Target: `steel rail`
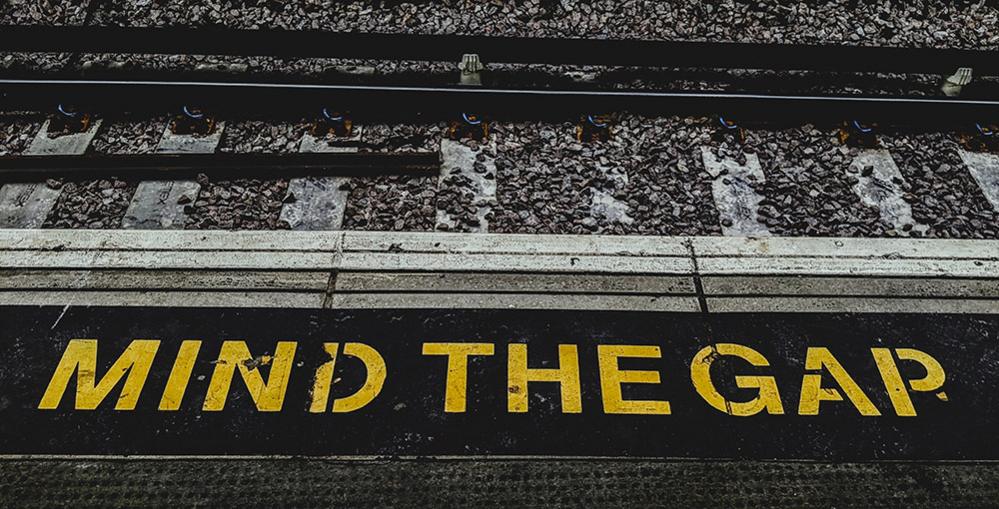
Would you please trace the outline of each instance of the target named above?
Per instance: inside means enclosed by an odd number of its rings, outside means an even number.
[[[354,153],[294,153],[290,154],[260,153],[165,154],[13,156],[0,157],[0,182],[35,182],[51,178],[88,179],[116,176],[120,178],[166,180],[189,179],[203,173],[210,178],[282,178],[337,175],[368,176],[391,174],[415,174],[439,171],[440,163],[439,154],[435,152],[383,153],[372,152]]]
[[[808,45],[620,39],[581,39],[332,32],[270,29],[251,30],[216,27],[179,27],[157,28],[73,26],[30,26],[0,25],[0,51],[19,52],[123,53],[132,54],[205,54],[239,56],[269,56],[285,58],[327,58],[438,61],[458,61],[463,53],[477,53],[485,62],[683,68],[744,69],[944,74],[960,67],[974,67],[976,75],[999,75],[999,52],[987,50],[850,46],[846,45]]]
[[[948,121],[973,121],[999,118],[999,100],[977,100],[961,98],[846,95],[791,95],[746,93],[628,90],[514,89],[449,86],[425,86],[248,82],[43,79],[0,79],[0,109],[50,107],[54,98],[97,111],[108,108],[131,111],[153,107],[161,112],[164,107],[187,104],[210,105],[215,112],[246,111],[249,104],[254,112],[293,111],[300,113],[313,112],[318,105],[343,105],[359,115],[416,115],[422,118],[453,118],[456,112],[474,112],[495,118],[545,118],[569,114],[622,111],[650,114],[723,114],[731,116],[778,120],[783,119],[855,118],[933,122]]]

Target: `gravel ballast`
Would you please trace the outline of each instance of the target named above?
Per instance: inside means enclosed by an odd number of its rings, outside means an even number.
[[[190,229],[215,229],[238,230],[281,229],[289,227],[279,217],[288,186],[288,179],[260,180],[256,179],[212,180],[203,175],[198,178],[201,188],[198,199],[186,207],[189,215],[186,227]],[[293,122],[267,123],[255,120],[227,122],[217,152],[294,153],[298,151],[298,143],[308,126],[303,122]]]
[[[708,175],[704,172],[697,145],[710,135],[692,119],[653,119],[631,116],[620,119],[609,140],[584,144],[576,141],[574,124],[527,123],[496,127],[497,145],[497,205],[492,231],[507,233],[582,233],[688,235],[714,234],[720,231],[712,199]]]
[[[738,143],[733,135],[715,143],[715,153],[744,162],[746,153],[757,153],[766,181],[757,186],[757,192],[764,197],[759,209],[760,219],[774,235],[805,236],[886,236],[893,229],[882,221],[877,210],[862,203],[860,197],[853,191],[851,177],[847,170],[857,151],[839,143],[836,130],[818,129],[812,126],[803,126],[795,128],[776,130],[747,130],[745,143]]]
[[[746,154],[758,154],[766,180],[754,186],[763,197],[758,216],[774,235],[869,236],[916,235],[949,238],[997,238],[997,216],[961,161],[954,133],[916,135],[886,133],[881,140],[905,178],[905,199],[915,220],[929,229],[905,232],[884,223],[875,208],[864,205],[854,191],[850,165],[859,150],[841,145],[829,126],[765,127],[746,130],[746,141],[718,135],[715,118],[651,118],[619,112],[609,140],[582,143],[576,139],[575,121],[493,122],[489,143],[462,142],[478,150],[475,171],[483,170],[485,157],[496,163],[496,197],[486,218],[490,232],[716,235],[722,230],[700,148],[708,146],[716,157],[742,160]],[[0,0],[0,23],[99,24],[120,26],[217,25],[250,29],[266,28],[415,33],[837,44],[999,49],[999,6],[982,2],[867,3],[841,0],[808,3],[742,2],[527,0],[448,0],[425,2],[320,1],[244,2],[69,1],[40,3]],[[123,70],[317,79],[423,80],[428,83],[451,83],[458,80],[454,62],[380,62],[258,57],[32,54],[0,55],[0,66],[13,71],[85,69],[90,77]],[[485,81],[507,86],[534,85],[554,79],[601,88],[680,88],[735,91],[772,83],[776,92],[900,93],[938,96],[939,76],[870,75],[841,80],[833,75],[731,71],[515,66],[495,64]],[[342,188],[349,194],[343,225],[348,229],[423,231],[438,229],[438,209],[457,221],[450,229],[464,231],[478,228],[478,202],[466,175],[445,177],[379,176],[351,179]],[[285,228],[279,217],[289,182],[278,179],[199,180],[202,194],[188,205],[188,228],[255,229]],[[64,228],[113,228],[119,225],[136,183],[110,179],[67,184],[45,226]],[[287,121],[229,119],[218,151],[294,153],[311,119]],[[446,123],[365,125],[360,151],[437,151],[448,132]],[[168,119],[166,118],[107,118],[89,150],[95,153],[144,153],[153,151]],[[37,116],[0,116],[0,156],[22,153],[40,124]]]
[[[452,0],[409,3],[324,0],[320,1],[302,0],[237,4],[222,1],[138,2],[118,0],[106,2],[95,11],[93,21],[99,24],[145,26],[178,25],[220,25],[252,29],[265,27],[315,30],[574,37],[629,38],[794,43],[845,43],[854,45],[975,48],[995,48],[999,43],[999,11],[994,4],[983,2],[858,2],[850,0],[829,0],[818,2],[747,2],[732,0],[717,2],[693,2],[686,0],[587,1],[583,0],[498,0],[488,1]]]
[[[42,125],[42,121],[32,117],[10,116],[0,116],[0,156],[17,155],[25,151],[30,145],[32,140]]]
[[[914,219],[929,226],[926,236],[942,238],[999,238],[999,211],[993,210],[958,153],[960,147],[955,140],[943,134],[934,133],[902,136],[884,136],[881,141],[884,147],[889,149],[908,186],[907,198],[912,208]]]
[[[64,184],[63,190],[45,222],[45,228],[119,228],[138,182],[112,178],[92,181],[68,182]],[[140,154],[153,152],[167,122],[166,117],[150,118],[127,118],[105,119],[90,145],[89,152],[101,154]]]

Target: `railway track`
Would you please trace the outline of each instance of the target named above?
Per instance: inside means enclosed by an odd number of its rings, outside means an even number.
[[[64,51],[69,48],[55,41],[80,40],[75,52],[264,55],[285,57],[455,61],[468,51],[480,52],[467,63],[627,65],[643,68],[704,66],[728,70],[831,71],[854,74],[877,70],[909,73],[950,72],[955,65],[973,69],[976,82],[960,85],[961,97],[872,94],[774,94],[687,89],[686,90],[612,90],[556,83],[543,88],[387,83],[376,76],[350,82],[297,80],[293,76],[267,81],[240,79],[238,76],[202,81],[176,71],[137,75],[123,70],[99,77],[73,76],[73,70],[38,76],[0,77],[5,109],[51,108],[60,102],[75,105],[72,114],[58,115],[50,121],[79,126],[80,115],[144,114],[188,108],[190,105],[209,108],[210,114],[183,115],[172,121],[157,150],[216,152],[225,129],[212,124],[213,135],[177,134],[178,121],[189,129],[209,130],[209,122],[246,117],[247,104],[254,118],[300,119],[326,107],[309,130],[320,135],[299,136],[299,155],[232,157],[244,168],[218,177],[266,178],[268,165],[284,165],[270,176],[286,180],[289,165],[317,169],[323,159],[339,167],[393,156],[364,155],[374,148],[347,125],[417,123],[417,131],[437,133],[422,137],[423,149],[443,154],[443,172],[436,186],[438,198],[408,200],[404,191],[396,211],[412,216],[415,208],[422,219],[391,222],[392,227],[488,231],[497,211],[505,212],[499,222],[516,232],[520,211],[496,194],[504,186],[502,171],[517,171],[504,163],[503,144],[484,136],[490,123],[501,140],[503,125],[544,117],[548,122],[584,118],[575,127],[577,142],[571,148],[582,160],[615,131],[614,115],[595,114],[624,111],[649,117],[659,115],[696,117],[684,121],[681,130],[699,135],[683,141],[686,153],[662,162],[685,173],[694,165],[696,173],[677,178],[695,181],[699,191],[680,188],[694,213],[680,211],[687,233],[770,234],[776,209],[790,206],[787,187],[780,186],[782,196],[768,197],[762,188],[773,168],[764,169],[754,146],[744,150],[746,134],[758,130],[762,137],[805,121],[839,130],[839,153],[832,156],[843,173],[833,176],[831,186],[846,190],[874,226],[860,229],[868,234],[939,235],[942,217],[918,217],[920,200],[936,200],[934,196],[914,196],[906,169],[879,145],[878,136],[921,136],[920,132],[949,132],[933,152],[943,149],[966,171],[957,181],[945,184],[956,190],[945,194],[956,198],[971,193],[973,208],[945,207],[944,213],[955,212],[970,225],[958,235],[995,236],[996,166],[990,153],[994,126],[982,120],[996,117],[997,102],[989,92],[992,51],[325,33],[322,32],[16,26],[0,36],[0,48],[7,51]],[[579,230],[629,231],[636,214],[649,215],[656,204],[637,202],[626,195],[649,192],[627,183],[630,171],[597,168],[599,184],[591,193],[590,216],[574,224]],[[9,224],[44,224],[60,193],[38,187],[5,194],[20,209],[38,201],[45,202],[33,213],[8,211]],[[27,166],[46,167],[50,163],[15,158],[4,161],[9,179],[39,182],[69,171],[52,168],[34,178]],[[125,174],[110,161],[126,161],[127,157],[91,157],[72,173],[93,178]],[[321,201],[341,218],[350,200],[345,188],[356,181],[337,180]],[[89,143],[63,143],[63,154],[88,152]],[[194,185],[169,199],[197,203]],[[147,169],[165,159],[129,155]],[[307,154],[319,150],[360,151],[359,155]],[[806,191],[820,202],[828,184]],[[330,121],[328,105],[350,112]],[[805,214],[806,232],[823,231]],[[187,222],[175,213],[168,222],[174,228]],[[97,133],[78,133],[64,139],[92,139]],[[279,198],[271,198],[270,210],[285,209]],[[661,226],[639,226],[637,232],[663,231]],[[186,178],[191,181],[200,171],[187,165]],[[344,224],[342,218],[325,224],[323,228],[338,228]],[[700,120],[695,116],[718,115],[722,120]],[[461,138],[484,138],[470,147]],[[462,73],[477,75],[488,71],[478,68]],[[852,216],[840,214],[838,222],[849,223]]]
[[[258,112],[296,111],[325,104],[349,105],[356,113],[427,116],[443,114],[450,119],[463,110],[501,118],[561,115],[626,110],[650,114],[715,114],[772,121],[862,118],[901,123],[924,122],[972,122],[995,117],[999,106],[993,89],[965,83],[965,98],[893,95],[745,93],[698,90],[601,90],[583,85],[560,87],[433,86],[420,84],[350,83],[319,83],[303,81],[194,80],[168,72],[135,78],[127,74],[111,79],[58,76],[0,79],[6,109],[52,107],[56,100],[85,107],[134,110],[155,105],[210,104],[218,110],[246,109],[248,103]],[[5,27],[0,42],[3,51],[189,55],[274,56],[285,58],[328,58],[394,61],[459,61],[463,55],[475,55],[473,62],[558,65],[784,71],[831,71],[839,73],[880,73],[945,74],[960,68],[973,69],[981,77],[997,74],[992,51],[771,45],[730,43],[682,43],[661,41],[561,39],[234,30],[44,27]],[[56,41],[80,41],[69,48]],[[481,69],[465,73],[479,75]]]

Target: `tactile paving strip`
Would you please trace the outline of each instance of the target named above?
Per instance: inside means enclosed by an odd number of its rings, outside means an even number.
[[[892,463],[836,464],[797,462],[739,462],[598,460],[408,460],[358,461],[299,459],[128,459],[74,460],[0,459],[0,507],[203,507],[238,506],[242,508],[305,507],[582,507],[714,507],[737,508],[774,507],[853,507],[962,508],[995,507],[999,498],[999,463]]]

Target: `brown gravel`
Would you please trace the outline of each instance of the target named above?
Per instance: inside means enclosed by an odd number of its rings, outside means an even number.
[[[435,202],[437,193],[437,178],[392,175],[367,178],[351,179],[347,185],[349,195],[344,220],[344,229],[391,231],[432,231],[436,218]]]
[[[287,192],[288,181],[276,180],[243,179],[212,182],[202,175],[198,179],[201,189],[197,200],[189,206],[189,213],[186,229],[209,229],[240,230],[287,229],[287,224],[278,220],[283,198]]]
[[[803,236],[840,236],[861,237],[886,236],[894,229],[882,221],[876,208],[865,206],[852,189],[847,170],[857,152],[839,144],[835,130],[819,129],[807,125],[789,129],[773,130],[751,129],[746,131],[746,143],[737,143],[731,135],[716,145],[719,153],[739,159],[742,153],[757,153],[766,181],[756,189],[764,197],[759,210],[761,221],[776,235]]]
[[[584,144],[576,142],[574,124],[523,123],[496,127],[497,145],[497,206],[491,231],[499,233],[574,233],[700,235],[718,233],[720,229],[710,190],[710,177],[703,169],[697,145],[707,137],[707,131],[688,119],[625,116],[620,118],[609,141]],[[600,206],[601,196],[615,204],[610,207]]]

